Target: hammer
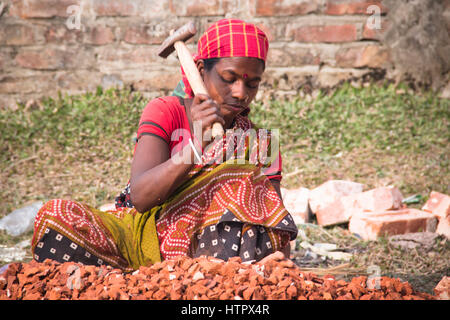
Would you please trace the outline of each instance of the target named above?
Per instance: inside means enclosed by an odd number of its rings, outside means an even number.
[[[172,31],[170,35],[161,45],[159,49],[158,55],[166,59],[174,50],[176,51],[181,65],[195,95],[198,94],[202,94],[209,95],[203,82],[200,74],[195,64],[191,54],[184,43],[196,34],[196,28],[193,22],[189,22],[175,31]],[[222,125],[217,122],[213,124],[212,131],[212,137],[223,136],[224,132]]]

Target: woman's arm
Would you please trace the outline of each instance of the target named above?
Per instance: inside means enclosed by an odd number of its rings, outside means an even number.
[[[137,145],[131,167],[130,190],[131,201],[136,209],[140,212],[144,212],[159,204],[163,203],[177,187],[185,181],[188,173],[194,165],[194,153],[188,144],[181,153],[186,158],[181,161],[174,161],[170,157],[169,149],[167,143],[161,139],[149,135],[145,135],[140,138]]]
[[[162,204],[181,184],[187,180],[189,171],[192,169],[195,163],[195,155],[190,144],[186,144],[176,158],[171,158],[169,147],[166,141],[157,137],[149,135],[142,135],[138,141],[131,166],[130,191],[131,201],[136,209],[140,212],[144,212],[150,209],[156,205]],[[224,124],[224,120],[219,112],[218,105],[205,95],[197,95],[190,106],[190,116],[192,121],[202,121],[202,133],[211,129],[213,123],[218,122]]]

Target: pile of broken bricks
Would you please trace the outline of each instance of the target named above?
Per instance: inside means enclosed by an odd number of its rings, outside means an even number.
[[[318,276],[302,269],[278,252],[257,263],[244,263],[237,257],[224,261],[211,257],[188,258],[182,256],[139,269],[131,273],[125,273],[110,266],[88,266],[72,262],[60,263],[50,260],[40,263],[33,261],[26,263],[14,262],[0,269],[0,300],[44,299],[53,300],[69,299],[144,300],[155,299],[189,300],[204,299],[237,300],[282,300],[286,299],[305,300],[392,300],[441,299],[448,300],[450,295],[450,277],[444,276],[434,290],[434,295],[415,291],[408,282],[388,277],[355,277],[350,281],[338,280],[332,275]],[[309,223],[315,214],[318,225],[325,226],[347,223],[350,231],[363,239],[373,240],[380,236],[390,236],[424,231],[440,233],[450,237],[449,226],[450,196],[433,191],[422,210],[408,208],[404,203],[401,192],[396,187],[383,187],[365,191],[362,184],[339,180],[331,180],[314,189],[301,188],[292,190],[282,189],[283,200],[287,209],[298,224]],[[317,244],[311,245],[304,241],[302,247],[334,259],[336,244]]]
[[[12,263],[0,276],[0,300],[137,300],[161,300],[165,299],[178,300],[283,300],[287,299],[300,300],[425,300],[448,299],[449,277],[444,277],[434,291],[435,295],[415,291],[408,282],[386,277],[368,278],[364,276],[354,277],[351,281],[337,280],[331,275],[319,277],[313,273],[301,271],[293,262],[280,253],[268,257],[258,263],[242,263],[238,256],[225,261],[210,257],[189,258],[181,256],[177,258],[156,263],[147,267],[142,267],[131,273],[125,273],[110,266],[89,266],[71,262],[59,263],[48,259],[41,263],[34,261],[27,263]]]
[[[286,209],[290,212],[297,224],[309,223],[315,214],[317,225],[328,226],[347,223],[350,232],[365,240],[376,240],[378,237],[420,232],[434,232],[444,235],[450,240],[450,196],[435,191],[431,192],[428,200],[421,210],[413,208],[408,208],[399,189],[392,186],[375,188],[364,192],[364,185],[356,182],[341,180],[330,180],[311,190],[302,187],[297,189],[282,189],[282,196]]]

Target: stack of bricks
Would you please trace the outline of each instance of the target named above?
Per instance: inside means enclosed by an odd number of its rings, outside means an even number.
[[[266,32],[270,40],[270,47],[267,67],[261,88],[261,95],[270,90],[291,95],[299,91],[322,87],[331,87],[342,81],[359,78],[372,74],[376,70],[383,70],[390,62],[388,50],[381,41],[381,37],[387,26],[386,14],[389,10],[378,0],[302,0],[298,1],[278,0],[200,0],[196,1],[122,0],[7,0],[2,2],[0,18],[0,107],[14,107],[17,100],[23,102],[49,95],[55,96],[58,90],[71,94],[94,90],[100,85],[106,88],[111,86],[130,87],[152,97],[170,93],[180,79],[180,70],[175,54],[163,61],[157,54],[158,47],[171,31],[189,21],[194,20],[199,31],[195,38],[189,42],[190,51],[194,52],[199,35],[212,23],[222,18],[238,18],[254,23]]]
[[[436,229],[436,233],[444,235],[450,240],[450,196],[434,191],[432,191],[428,200],[422,208],[423,211],[429,212],[435,216],[438,220],[438,224]]]
[[[379,208],[378,210],[370,208],[364,212],[355,212],[350,216],[349,230],[368,240],[375,240],[381,236],[385,236],[418,232],[435,232],[444,236],[450,239],[450,196],[434,191],[432,191],[428,200],[421,210],[395,204],[395,196],[390,197],[391,201],[383,201],[382,197],[378,197],[372,193],[372,199],[378,202]],[[396,201],[401,205],[401,193]],[[355,195],[354,198],[365,199],[360,195]],[[368,208],[367,203],[363,207]]]
[[[283,190],[283,200],[288,211],[294,216],[294,220],[304,223],[309,221],[308,217],[315,215],[318,224],[322,226],[331,226],[339,224],[348,223],[349,231],[366,240],[376,240],[378,237],[419,232],[436,232],[450,238],[450,196],[432,190],[428,200],[421,210],[407,207],[403,202],[403,196],[399,189],[392,186],[376,188],[363,192],[364,185],[356,182],[341,180],[330,180],[311,190],[303,188],[288,190]]]
[[[108,266],[96,267],[67,262],[62,264],[49,260],[42,263],[35,262],[10,264],[8,268],[0,277],[0,300],[123,300],[290,300],[433,300],[438,298],[429,294],[415,291],[408,282],[386,277],[368,278],[364,276],[356,277],[349,282],[342,280],[336,280],[334,276],[328,275],[319,277],[312,273],[303,272],[290,260],[284,259],[276,255],[263,263],[252,264],[244,263],[237,257],[224,261],[209,257],[201,257],[194,259],[182,257],[158,263],[148,267],[141,267],[133,273],[126,273]]]

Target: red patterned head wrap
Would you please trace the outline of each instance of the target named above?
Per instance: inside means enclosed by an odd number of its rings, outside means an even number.
[[[269,44],[267,37],[264,32],[254,25],[241,20],[231,19],[222,19],[211,25],[198,41],[198,52],[194,56],[194,61],[201,59],[233,57],[251,57],[258,58],[264,61],[266,60]],[[183,72],[183,79],[175,89],[174,94],[186,98],[193,97],[194,95],[188,81]]]

